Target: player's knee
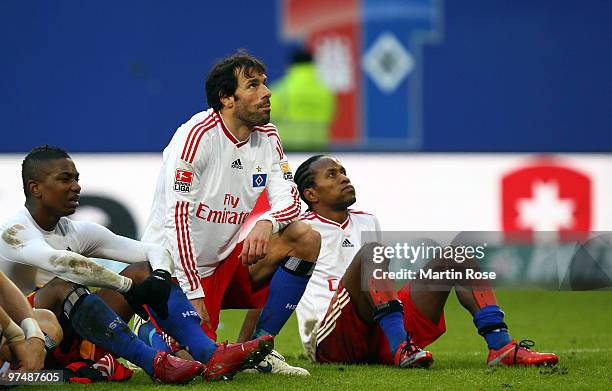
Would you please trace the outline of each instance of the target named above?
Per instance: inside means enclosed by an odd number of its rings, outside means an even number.
[[[47,335],[57,344],[61,342],[63,338],[63,332],[61,327],[56,317],[53,312],[45,309],[35,309],[34,312],[35,318],[39,325],[42,331]]]
[[[299,258],[313,262],[315,262],[319,254],[321,243],[321,235],[308,224],[300,221],[295,221],[287,229],[287,233],[294,251]]]
[[[148,277],[150,276],[152,271],[150,266],[148,262],[141,262],[132,264],[124,269],[120,274],[131,279],[137,283],[144,281]]]

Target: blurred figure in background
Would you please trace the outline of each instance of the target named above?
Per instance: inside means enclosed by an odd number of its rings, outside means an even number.
[[[319,79],[315,65],[309,52],[304,49],[298,49],[291,55],[291,64],[288,68],[286,75],[271,85],[272,121],[277,124],[283,144],[286,150],[295,151],[322,151],[328,149],[329,139],[329,127],[335,116],[335,93]]]

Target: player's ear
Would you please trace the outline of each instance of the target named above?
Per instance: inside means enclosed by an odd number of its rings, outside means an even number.
[[[318,198],[316,192],[316,190],[312,188],[307,188],[303,191],[303,195],[304,197],[310,204],[318,202]]]
[[[30,195],[35,198],[41,198],[42,194],[39,183],[36,181],[31,179],[29,180],[28,180],[26,185]]]
[[[235,100],[233,95],[227,96],[222,95],[221,91],[219,94],[220,101],[224,107],[225,108],[233,108]]]

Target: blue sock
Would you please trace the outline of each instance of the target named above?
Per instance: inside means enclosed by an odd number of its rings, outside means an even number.
[[[96,294],[89,294],[80,298],[80,302],[72,311],[70,320],[73,328],[80,336],[105,349],[116,355],[124,358],[144,369],[151,376],[153,372],[153,360],[158,352],[145,344],[134,334],[126,323],[116,314]]]
[[[503,321],[504,319],[504,313],[498,305],[489,305],[482,308],[477,312],[474,315],[473,321],[479,332],[485,339],[489,348],[495,350],[499,349],[510,342],[511,338],[507,330],[507,327]]]
[[[138,337],[143,341],[149,346],[159,351],[163,351],[168,352],[171,350],[162,337],[156,330],[152,322],[148,321],[143,323],[138,330]]]
[[[294,257],[290,257],[277,269],[271,280],[268,298],[264,306],[253,335],[255,338],[264,335],[277,335],[280,331],[295,309],[305,290],[311,275],[314,268],[314,263],[307,262]]]
[[[388,340],[392,356],[394,355],[400,345],[407,340],[407,334],[404,328],[403,317],[403,313],[399,311],[395,311],[387,314],[376,320],[379,324]]]
[[[200,325],[200,318],[182,290],[178,285],[173,284],[168,301],[168,311],[169,315],[167,319],[162,319],[157,316],[153,310],[149,307],[149,311],[161,329],[167,333],[183,346],[186,346],[191,355],[197,360],[203,363],[207,363],[217,348],[217,344],[205,334]]]

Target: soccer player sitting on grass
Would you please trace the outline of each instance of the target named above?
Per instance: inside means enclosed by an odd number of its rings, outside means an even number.
[[[47,349],[62,341],[62,331],[56,317],[51,311],[43,309],[33,310],[25,297],[18,288],[4,273],[0,272],[0,334],[3,338],[0,342],[0,372],[7,370],[9,365],[12,370],[35,371],[43,368]]]
[[[65,341],[53,358],[64,357],[74,346],[71,336],[73,332],[101,348],[118,356],[123,357],[142,368],[155,380],[167,383],[184,383],[202,373],[206,379],[214,379],[232,374],[246,365],[254,365],[270,352],[273,343],[271,337],[239,345],[218,346],[201,331],[199,318],[180,288],[171,281],[172,262],[167,251],[158,245],[146,244],[116,235],[98,224],[71,220],[65,217],[74,213],[78,205],[80,189],[79,174],[73,162],[65,151],[55,147],[44,146],[33,149],[25,158],[22,165],[22,178],[26,198],[25,207],[1,226],[0,259],[32,265],[45,270],[58,276],[28,297],[34,307],[50,309],[57,317],[64,331]],[[127,306],[146,317],[143,304],[162,329],[189,348],[191,355],[202,362],[184,360],[150,347],[138,339],[123,320],[96,294],[91,294],[86,286],[108,288],[121,293],[113,297],[107,290],[104,294],[118,307]],[[105,258],[132,264],[120,275],[99,265],[89,257]],[[126,321],[133,314],[122,310]]]
[[[376,216],[348,209],[356,200],[355,191],[341,163],[333,157],[318,154],[306,160],[296,171],[295,180],[302,198],[310,209],[300,217],[321,233],[322,243],[316,269],[296,310],[302,342],[310,358],[318,362],[379,363],[401,367],[428,367],[433,361],[431,353],[421,350],[445,333],[443,308],[453,286],[459,301],[472,315],[478,333],[484,337],[489,349],[487,365],[555,365],[559,358],[553,353],[540,353],[530,350],[530,341],[517,342],[510,337],[503,313],[498,305],[492,288],[486,280],[452,280],[440,281],[414,280],[396,291],[391,281],[371,278],[375,243],[369,243],[360,248],[362,231],[381,231]],[[432,260],[425,266],[439,272],[458,266],[454,261]],[[462,267],[478,268],[474,260],[463,262]],[[257,315],[250,313],[245,325]],[[362,289],[362,275],[367,279]]]
[[[150,217],[143,235],[143,241],[161,244],[169,251],[174,262],[178,282],[203,320],[202,327],[210,338],[216,339],[220,310],[228,308],[263,308],[252,337],[278,334],[295,309],[307,285],[319,253],[320,235],[307,224],[299,222],[300,200],[276,127],[270,123],[270,92],[266,85],[265,65],[259,60],[242,51],[217,61],[206,79],[206,94],[210,109],[198,113],[178,128],[163,154],[163,163],[158,179]],[[270,201],[271,210],[261,216],[241,241],[240,232],[260,194],[265,191]],[[265,358],[265,367],[276,373],[293,374],[307,374],[306,370],[288,365],[279,354],[272,354]]]

